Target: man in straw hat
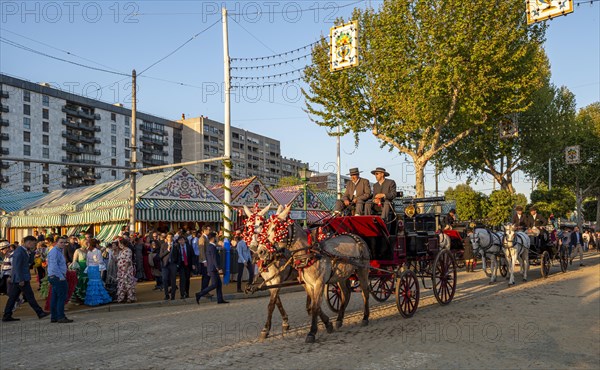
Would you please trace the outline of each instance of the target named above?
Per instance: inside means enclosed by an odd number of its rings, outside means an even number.
[[[390,174],[382,167],[378,167],[374,170],[370,172],[375,175],[376,181],[373,186],[373,199],[367,202],[366,213],[368,215],[381,212],[381,216],[384,221],[389,221],[389,215],[393,205],[393,200],[396,196],[396,185],[395,181],[387,178]]]
[[[349,174],[351,177],[351,181],[347,183],[346,191],[342,199],[338,200],[337,201],[334,208],[334,214],[339,214],[345,211],[350,211],[351,214],[358,215],[363,215],[365,202],[371,197],[371,188],[368,180],[360,177],[360,171],[356,168],[351,168]],[[354,212],[351,211],[354,207]]]

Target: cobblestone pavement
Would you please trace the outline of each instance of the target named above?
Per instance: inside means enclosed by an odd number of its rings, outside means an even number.
[[[587,255],[585,267],[573,267],[564,275],[555,266],[549,279],[541,279],[538,265],[530,269],[530,282],[521,282],[520,275],[516,277],[517,285],[509,289],[503,279],[491,286],[483,273],[460,273],[457,295],[449,306],[439,306],[428,290],[424,290],[418,311],[413,318],[403,319],[396,309],[394,297],[382,305],[371,300],[371,319],[368,327],[360,327],[361,303],[359,295],[354,293],[343,328],[329,335],[321,327],[315,344],[308,345],[303,342],[308,330],[308,318],[304,309],[305,293],[287,293],[281,297],[290,317],[291,330],[282,336],[280,315],[275,311],[271,338],[263,341],[257,340],[266,316],[267,298],[236,300],[227,305],[217,305],[215,301],[204,300],[199,304],[126,310],[117,312],[71,313],[74,324],[52,324],[47,320],[28,318],[16,323],[1,323],[0,328],[0,369],[33,368],[247,368],[352,368],[369,369],[392,368],[600,368],[600,255]]]

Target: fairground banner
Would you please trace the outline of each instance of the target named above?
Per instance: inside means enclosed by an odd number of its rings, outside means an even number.
[[[547,0],[526,0],[527,12],[527,20],[529,24],[553,18],[573,12],[573,0],[561,0],[557,1]]]
[[[330,70],[335,71],[356,66],[358,65],[358,21],[354,21],[338,26],[330,28]]]
[[[576,164],[580,163],[580,146],[576,145],[577,146],[572,146],[566,147],[565,151],[566,161],[567,164]]]

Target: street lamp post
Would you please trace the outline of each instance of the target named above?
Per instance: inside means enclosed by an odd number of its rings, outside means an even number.
[[[304,211],[304,227],[306,230],[307,226],[307,220],[308,216],[307,211],[307,187],[311,172],[308,168],[300,168],[299,170],[299,174],[301,179],[304,183],[303,187],[304,199],[303,209]]]

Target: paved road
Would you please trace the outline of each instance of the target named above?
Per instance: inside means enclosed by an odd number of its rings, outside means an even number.
[[[516,287],[508,288],[505,281],[489,286],[482,273],[459,273],[459,289],[454,301],[446,307],[438,306],[426,290],[415,317],[403,320],[396,309],[393,299],[382,305],[371,300],[372,312],[370,326],[359,326],[361,316],[359,294],[354,294],[344,327],[332,334],[320,330],[317,343],[310,345],[303,343],[308,327],[308,318],[304,310],[304,293],[288,293],[283,296],[283,302],[290,316],[291,331],[281,336],[281,320],[278,314],[274,314],[273,337],[261,342],[257,339],[264,322],[267,299],[263,298],[232,301],[229,305],[218,305],[207,300],[197,304],[106,312],[73,313],[74,324],[50,324],[47,320],[25,319],[18,323],[4,323],[0,325],[0,369],[29,368],[226,368],[353,368],[367,369],[390,368],[482,368],[600,368],[600,256],[586,256],[587,266],[561,274],[555,266],[551,278],[541,280],[538,267],[532,267],[529,282],[522,283],[519,275]]]

